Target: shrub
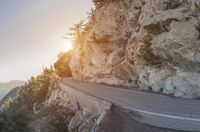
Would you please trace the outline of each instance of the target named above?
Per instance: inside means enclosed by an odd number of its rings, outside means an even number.
[[[22,102],[27,103],[29,107],[32,107],[34,103],[43,103],[41,102],[45,101],[47,93],[48,93],[49,89],[48,89],[50,85],[52,77],[56,76],[54,71],[52,67],[50,68],[44,68],[43,72],[39,76],[35,77],[31,77],[31,78],[25,86],[23,86],[23,87],[19,94],[20,94],[19,98],[20,98]]]
[[[72,75],[69,65],[72,55],[72,51],[70,51],[68,52],[59,54],[58,56],[59,58],[54,65],[55,70],[56,74],[60,77],[68,77],[72,76]]]
[[[57,75],[54,72],[53,68],[44,68],[43,72],[39,76],[35,77],[31,77],[31,78],[28,82],[28,83],[21,87],[21,89],[17,96],[13,99],[5,102],[4,103],[1,107],[2,111],[0,111],[0,132],[31,132],[32,130],[33,129],[29,127],[29,124],[34,120],[32,119],[36,118],[34,114],[33,113],[33,105],[34,103],[41,104],[45,101],[48,91],[49,93],[49,88],[52,83],[52,78]]]
[[[0,132],[31,132],[32,130],[29,126],[29,124],[31,121],[33,117],[33,115],[32,113],[25,104],[23,104],[16,99],[11,102],[5,102],[7,103],[3,106],[3,110],[0,114]]]

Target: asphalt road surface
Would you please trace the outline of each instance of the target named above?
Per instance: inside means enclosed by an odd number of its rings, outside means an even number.
[[[192,131],[196,131],[200,132],[200,100],[196,100],[179,98],[172,97],[144,92],[131,90],[128,90],[124,88],[118,88],[91,83],[85,83],[78,81],[76,81],[70,78],[66,78],[62,79],[62,84],[63,84],[80,91],[90,95],[104,100],[112,103],[120,107],[124,108],[133,112],[133,118],[141,122],[158,127],[173,129],[179,130]]]

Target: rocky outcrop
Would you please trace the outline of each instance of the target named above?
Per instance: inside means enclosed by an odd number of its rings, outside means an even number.
[[[74,79],[84,80],[89,82],[104,83],[112,85],[121,85],[127,87],[136,87],[145,90],[150,90],[161,93],[173,95],[179,97],[196,98],[200,97],[200,69],[200,0],[109,0],[105,2],[94,11],[94,19],[90,29],[85,38],[84,43],[76,45],[70,65]]]
[[[71,132],[77,131],[82,132],[87,132],[93,129],[94,131],[98,125],[98,122],[100,122],[107,110],[108,111],[110,109],[111,103],[101,100],[95,97],[93,97],[82,92],[76,90],[72,88],[62,84],[60,84],[61,88],[60,90],[57,89],[52,92],[51,96],[48,101],[48,102],[52,103],[52,101],[54,101],[58,98],[61,100],[59,101],[62,105],[67,106],[70,110],[74,112],[75,114],[70,121],[68,128],[68,131]]]
[[[149,125],[141,122],[141,120],[146,118],[136,112],[127,109],[121,108],[102,99],[94,97],[78,90],[75,88],[66,85],[61,82],[59,85],[49,88],[49,92],[46,100],[41,107],[35,103],[33,106],[34,113],[36,116],[30,125],[34,132],[133,132],[131,131],[147,132],[145,131],[152,132],[156,131],[163,132],[178,132],[178,130],[174,130],[166,128],[161,128]]]
[[[29,125],[33,128],[34,128],[34,132],[67,132],[65,131],[74,132],[85,132],[94,131],[98,128],[99,124],[104,117],[106,113],[110,110],[111,104],[112,103],[107,102],[74,89],[61,83],[60,85],[50,87],[48,95],[46,101],[40,106],[36,104],[34,104],[33,109],[35,114],[37,118]]]

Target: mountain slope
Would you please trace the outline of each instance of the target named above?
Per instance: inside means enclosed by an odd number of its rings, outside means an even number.
[[[9,81],[11,82],[4,83],[0,83],[0,100],[12,89],[18,86],[20,86],[24,84],[26,82],[20,81]]]
[[[22,87],[18,87],[11,89],[0,101],[0,108],[1,106],[1,105],[5,103],[7,101],[16,97],[16,96],[19,92],[21,88]]]

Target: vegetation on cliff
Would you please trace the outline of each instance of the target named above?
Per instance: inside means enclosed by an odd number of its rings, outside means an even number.
[[[49,96],[49,92],[53,89],[59,89],[57,85],[59,81],[59,77],[65,77],[72,76],[76,79],[86,81],[129,87],[136,87],[145,90],[150,90],[164,94],[168,94],[180,97],[200,97],[200,84],[198,83],[200,79],[200,70],[199,66],[200,62],[199,45],[200,40],[199,38],[200,34],[199,29],[199,16],[200,2],[196,0],[188,0],[190,3],[182,1],[160,0],[161,1],[126,0],[93,0],[96,9],[91,11],[87,20],[74,25],[71,29],[72,32],[68,34],[74,41],[75,47],[74,51],[70,51],[66,53],[60,53],[59,58],[53,67],[44,69],[41,75],[32,78],[23,86],[18,94],[14,99],[5,102],[0,113],[0,131],[5,132],[18,132],[32,131],[33,127],[43,124],[53,130],[60,132],[67,131],[67,124],[74,113],[67,108],[62,106],[55,102],[53,105],[45,106],[45,102]]]
[[[48,93],[48,89],[50,85],[51,78],[55,75],[53,69],[49,69],[45,68],[42,74],[36,77],[32,77],[24,86],[22,86],[20,91],[17,96],[13,99],[5,102],[2,106],[2,111],[0,114],[0,131],[11,132],[24,132],[31,131],[31,129],[29,126],[30,122],[35,118],[33,112],[33,104],[36,103],[40,104],[44,101],[45,101],[46,94]]]
[[[58,56],[59,58],[54,65],[55,70],[56,74],[60,77],[67,77],[72,76],[69,65],[72,55],[72,51],[69,51],[65,53],[60,53]]]
[[[58,57],[58,61],[54,64],[55,69],[52,67],[48,68],[44,68],[42,73],[36,77],[31,77],[31,79],[24,85],[20,87],[18,92],[16,96],[13,98],[6,100],[0,108],[1,112],[0,113],[0,132],[30,132],[35,130],[34,126],[32,125],[35,121],[45,117],[49,116],[48,121],[50,124],[59,130],[59,132],[65,131],[67,130],[66,123],[64,120],[65,118],[66,120],[65,116],[60,116],[65,112],[67,117],[69,112],[69,116],[74,114],[72,114],[67,108],[59,109],[62,110],[66,110],[64,111],[58,111],[59,106],[56,106],[56,109],[54,108],[55,106],[48,106],[48,108],[44,107],[44,105],[43,105],[47,98],[51,88],[55,88],[60,79],[59,80],[59,75],[60,77],[64,77],[71,76],[71,73],[68,65],[71,57],[71,52],[66,52],[68,53],[61,53]],[[37,109],[42,109],[41,112],[36,114],[34,110],[34,106],[36,106],[37,104]],[[50,116],[49,115],[53,113],[55,114]],[[57,124],[52,122],[57,121]]]
[[[29,81],[18,89],[15,97],[6,99],[0,107],[0,132],[30,132],[40,130],[50,131],[59,132],[67,132],[67,125],[72,117],[74,113],[67,108],[60,105],[56,103],[55,104],[46,106],[46,102],[52,89],[58,88],[58,82],[60,81],[60,77],[68,77],[72,76],[69,65],[72,55],[72,50],[67,52],[63,52],[58,55],[58,60],[54,63],[53,67],[48,68],[44,68],[41,74],[35,77],[31,77]],[[78,44],[79,47],[82,47],[85,40],[88,32],[91,28],[92,23],[94,23],[94,14],[92,9],[88,15],[88,19],[80,22],[76,24],[70,29],[72,31],[68,35],[73,39],[75,44]],[[101,1],[94,1],[96,6],[100,6]]]

